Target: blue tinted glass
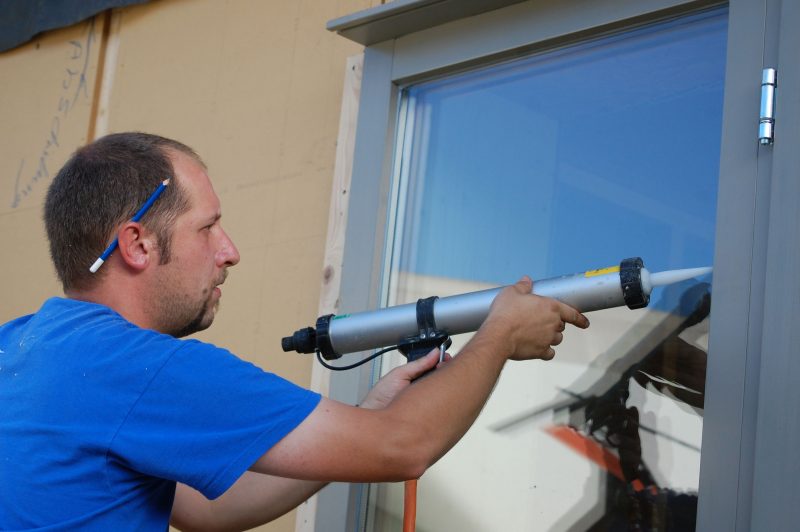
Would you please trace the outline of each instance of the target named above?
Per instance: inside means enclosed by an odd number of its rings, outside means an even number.
[[[513,282],[524,274],[540,279],[619,264],[624,258],[641,256],[650,272],[712,265],[727,30],[727,10],[717,9],[405,88],[402,136],[399,140],[397,221],[387,293],[389,305],[434,295],[444,296]],[[487,405],[466,437],[420,479],[419,529],[476,532],[500,530],[693,530],[699,474],[711,276],[654,290],[649,308],[632,310],[622,307],[591,312],[589,331],[567,330],[552,362],[508,364]],[[400,495],[396,486],[384,485],[374,495],[375,530],[399,530]],[[465,340],[454,336],[454,353]]]
[[[413,102],[410,199],[400,269],[419,274],[486,281],[499,284],[511,282],[525,272],[538,279],[618,263],[621,258],[640,255],[652,271],[712,264],[713,244],[726,42],[726,16],[712,14],[646,29],[464,75],[411,87],[406,95]]]

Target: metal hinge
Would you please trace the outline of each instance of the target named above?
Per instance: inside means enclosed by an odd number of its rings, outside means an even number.
[[[773,68],[766,68],[762,71],[761,94],[761,100],[759,126],[759,143],[762,145],[771,145],[774,141],[775,103],[775,92],[777,85],[777,71]]]

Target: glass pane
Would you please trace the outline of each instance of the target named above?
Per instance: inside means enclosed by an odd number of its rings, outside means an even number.
[[[525,273],[540,279],[619,264],[624,258],[641,256],[650,272],[712,264],[728,11],[719,9],[600,38],[582,44],[416,85],[405,90],[397,173],[399,181],[386,304],[401,304],[432,295],[444,296],[512,283]],[[711,280],[708,276],[653,290],[650,307],[634,311],[623,307],[592,312],[590,331],[569,330],[553,362],[508,363],[490,401],[467,437],[420,479],[416,529],[474,531],[575,530],[686,530],[694,527],[698,485]],[[401,530],[403,485],[383,484],[372,490],[369,522],[373,531]],[[453,352],[468,339],[456,336]],[[383,365],[403,363],[399,355]]]

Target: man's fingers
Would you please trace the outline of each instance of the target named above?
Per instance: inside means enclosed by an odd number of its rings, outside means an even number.
[[[562,320],[567,323],[570,323],[580,328],[585,329],[589,326],[589,320],[584,315],[568,305],[559,302],[560,304],[560,315]]]
[[[435,367],[439,360],[439,348],[435,348],[425,356],[397,368],[398,370],[402,370],[404,376],[410,380],[413,380],[425,373],[427,371]]]
[[[589,320],[581,313],[572,307],[556,300],[558,302],[560,309],[560,315],[562,320],[567,323],[570,323],[580,328],[584,329],[589,326]],[[533,290],[533,281],[529,276],[525,275],[517,282],[515,286],[519,292],[526,293],[531,293]]]

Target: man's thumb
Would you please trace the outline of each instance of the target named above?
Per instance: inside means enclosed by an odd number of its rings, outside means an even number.
[[[531,293],[533,285],[533,281],[529,276],[525,275],[515,284],[521,292],[522,291],[525,293]]]

